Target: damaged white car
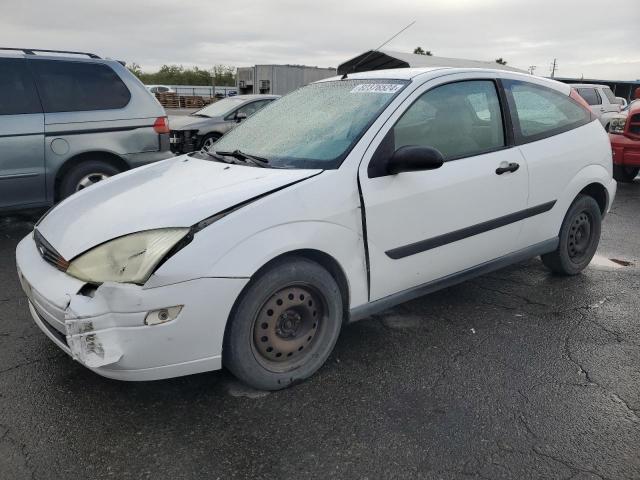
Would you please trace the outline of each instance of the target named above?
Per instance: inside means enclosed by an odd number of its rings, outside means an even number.
[[[219,369],[224,365],[246,383],[262,389],[278,389],[309,377],[328,359],[344,324],[437,289],[539,254],[555,273],[576,274],[587,266],[598,244],[602,219],[615,195],[609,138],[584,102],[562,83],[504,71],[454,68],[430,68],[360,73],[314,83],[274,102],[218,141],[208,152],[193,153],[123,173],[72,196],[47,213],[17,248],[19,276],[35,323],[60,348],[98,374],[122,380],[152,380]]]

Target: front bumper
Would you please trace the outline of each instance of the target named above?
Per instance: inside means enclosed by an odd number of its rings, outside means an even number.
[[[637,167],[640,167],[640,140],[634,140],[623,135],[619,134],[610,134],[609,135],[612,147],[613,163],[617,165]]]
[[[197,130],[170,130],[170,150],[175,154],[180,154],[189,153],[197,150],[201,140]]]
[[[42,259],[30,234],[17,246],[16,257],[21,285],[29,300],[29,309],[36,324],[55,344],[75,359],[100,375],[121,380],[153,380],[197,373],[221,368],[222,342],[227,319],[234,302],[249,279],[201,278],[175,284],[149,288],[128,284],[105,283],[96,289],[87,289],[84,283],[54,268]],[[147,312],[178,305],[184,305],[177,318],[163,324],[147,326],[144,322]]]

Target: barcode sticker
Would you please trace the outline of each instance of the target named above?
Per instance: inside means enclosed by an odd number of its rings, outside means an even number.
[[[389,84],[379,83],[368,83],[364,84],[360,84],[354,87],[349,93],[375,93],[390,94],[395,93],[400,90],[404,86],[401,84],[397,84],[393,83]]]

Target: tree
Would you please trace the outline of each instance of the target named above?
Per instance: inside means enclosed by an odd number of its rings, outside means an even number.
[[[507,63],[508,62],[501,57],[495,60],[496,63],[502,65],[506,65]]]
[[[413,53],[416,54],[430,56],[432,56],[432,52],[428,50],[425,51],[422,47],[419,46],[414,49]]]
[[[126,67],[145,84],[187,85],[204,86],[234,86],[236,82],[235,73],[235,67],[223,65],[216,65],[210,69],[204,69],[197,67],[188,67],[186,68],[181,65],[162,65],[158,71],[153,73],[147,73],[143,72],[139,64],[134,62]]]
[[[135,62],[125,67],[132,73],[139,78],[142,74],[142,71],[140,65]]]

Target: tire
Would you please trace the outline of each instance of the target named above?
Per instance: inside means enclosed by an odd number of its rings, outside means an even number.
[[[65,199],[74,193],[107,178],[120,173],[119,169],[106,162],[98,160],[87,160],[75,166],[65,174],[60,184],[59,191],[59,200]]]
[[[223,363],[238,379],[255,388],[265,390],[278,390],[300,382],[311,376],[323,365],[335,346],[343,321],[343,307],[342,296],[338,285],[330,273],[317,263],[301,257],[293,257],[277,263],[253,280],[244,291],[235,306],[226,329],[223,347]]]
[[[560,232],[558,246],[555,251],[541,256],[543,262],[552,272],[563,275],[575,275],[581,272],[589,264],[595,253],[599,242],[601,230],[601,214],[599,205],[592,197],[580,194],[572,203],[563,221]]]
[[[613,176],[616,181],[624,183],[632,183],[640,171],[640,167],[633,167],[618,165],[613,165]]]
[[[212,145],[214,143],[221,138],[221,135],[217,133],[213,133],[207,135],[203,137],[202,141],[200,143],[199,150],[207,149],[208,150]]]

